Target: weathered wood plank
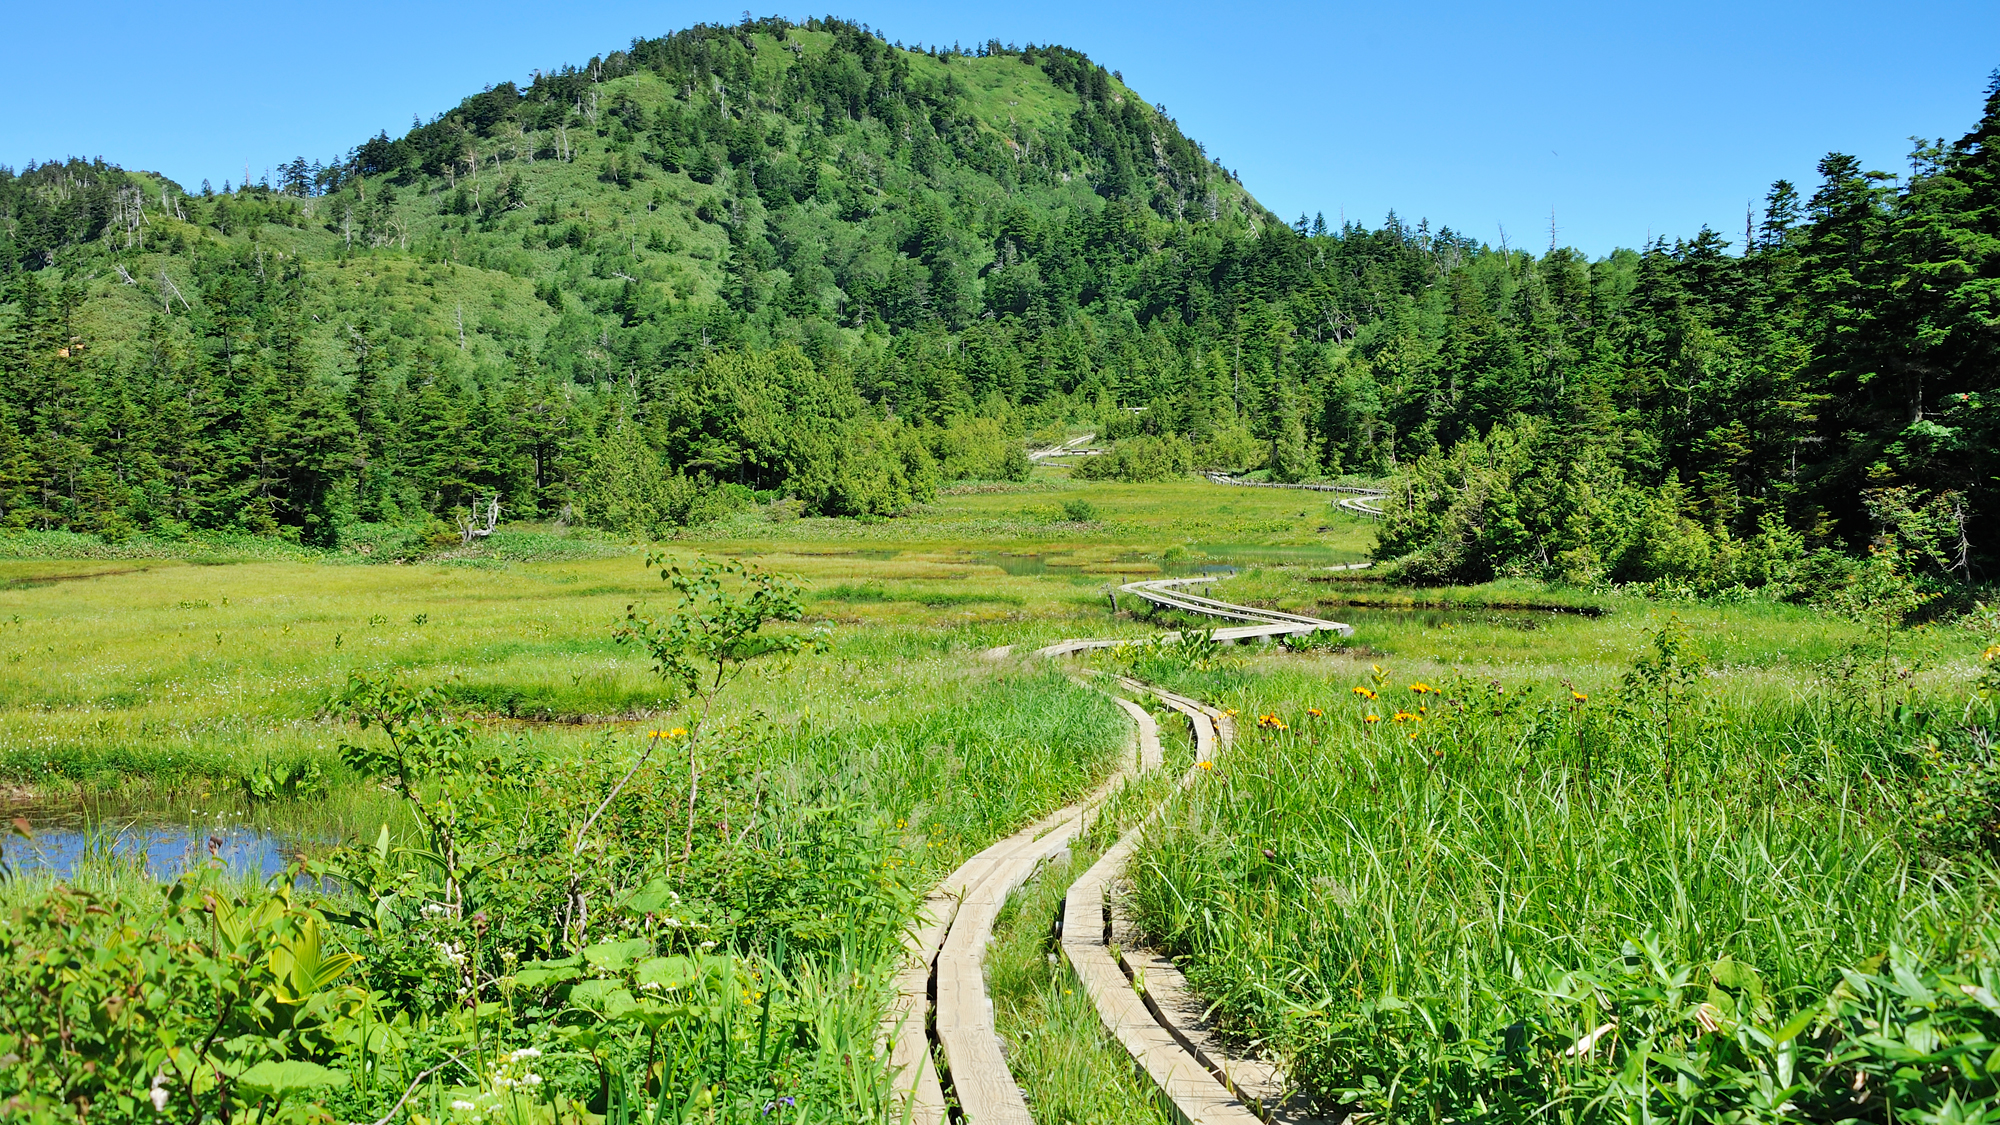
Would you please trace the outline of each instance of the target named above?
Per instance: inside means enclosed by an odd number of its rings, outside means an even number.
[[[1164,1024],[1133,986],[1107,943],[1107,891],[1128,863],[1142,831],[1162,812],[1160,807],[1124,835],[1072,884],[1064,902],[1061,947],[1106,1028],[1171,1102],[1184,1125],[1262,1125],[1260,1118],[1193,1053],[1173,1028]],[[1122,677],[1115,679],[1127,689],[1151,694],[1187,716],[1196,733],[1199,760],[1211,760],[1230,732],[1226,716],[1198,702]],[[1180,779],[1183,786],[1194,781],[1200,771],[1192,769]]]

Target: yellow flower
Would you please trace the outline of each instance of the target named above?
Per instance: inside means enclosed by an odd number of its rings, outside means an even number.
[[[688,732],[685,728],[676,727],[670,732],[669,737],[677,738],[685,736]]]
[[[1197,763],[1197,767],[1206,771],[1212,771],[1214,767],[1212,761],[1204,760]]]
[[[1588,699],[1586,694],[1572,690],[1570,693],[1574,702],[1582,703]]]
[[[1409,690],[1414,693],[1423,694],[1436,690],[1422,682],[1417,682],[1409,685]]]
[[[1378,723],[1380,720],[1380,716],[1371,712],[1364,717],[1364,722],[1371,724]]]
[[[1306,713],[1310,716],[1315,718],[1322,717],[1323,713],[1319,708],[1308,708]]]

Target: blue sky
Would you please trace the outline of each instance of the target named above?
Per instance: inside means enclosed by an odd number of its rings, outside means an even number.
[[[1353,3],[1261,5],[1016,2],[958,6],[871,0],[834,11],[908,43],[1059,42],[1085,51],[1170,112],[1281,216],[1318,211],[1376,225],[1388,211],[1532,249],[1547,247],[1552,210],[1560,241],[1596,255],[1658,235],[1689,235],[1707,223],[1740,240],[1746,204],[1782,176],[1810,191],[1816,160],[1830,149],[1852,152],[1876,169],[1904,171],[1911,135],[1957,138],[1976,120],[1988,75],[2000,64],[2000,2],[1587,4]],[[446,4],[357,0],[341,5],[22,5],[0,50],[0,164],[82,155],[164,172],[189,186],[257,176],[295,154],[325,159],[385,127],[394,134],[488,84],[574,61],[699,21],[735,21],[742,8],[698,3]]]

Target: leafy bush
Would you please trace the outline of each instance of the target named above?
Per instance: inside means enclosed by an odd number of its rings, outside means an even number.
[[[947,481],[980,480],[1020,482],[1027,479],[1032,468],[1022,438],[1007,432],[998,420],[990,418],[961,418],[944,427],[933,427],[925,431],[926,444],[939,465],[941,479]]]
[[[1198,468],[1236,472],[1253,470],[1262,466],[1269,451],[1269,443],[1259,442],[1240,421],[1217,427],[1193,446],[1193,462]]]
[[[1192,471],[1194,460],[1192,448],[1184,438],[1174,434],[1158,437],[1143,434],[1117,441],[1111,451],[1098,456],[1074,459],[1071,470],[1072,476],[1083,480],[1112,480],[1131,483],[1149,482],[1175,479]]]
[[[1776,517],[1766,516],[1756,536],[1738,540],[1722,528],[1698,522],[1694,497],[1672,471],[1656,490],[1635,484],[1607,448],[1583,442],[1541,420],[1524,417],[1402,466],[1390,482],[1376,553],[1403,580],[1425,583],[1478,583],[1506,577],[1534,577],[1587,586],[1607,582],[1643,584],[1645,593],[1710,595],[1742,586],[1796,599],[1808,585],[1804,540]]]
[[[1094,521],[1098,515],[1096,507],[1088,501],[1080,498],[1073,498],[1063,502],[1060,509],[1062,518],[1066,521],[1083,523]]]
[[[338,949],[324,914],[297,902],[283,882],[266,892],[234,893],[215,880],[215,869],[199,869],[163,889],[157,897],[105,898],[62,885],[14,909],[0,926],[0,1102],[12,1113],[56,1113],[79,1120],[140,1120],[165,1112],[189,1119],[188,1107],[235,1105],[240,1110],[274,1110],[292,1094],[346,1082],[347,1075],[324,1066],[350,1051],[370,996],[347,980],[360,958]]]
[[[670,470],[643,435],[637,424],[623,417],[622,410],[611,419],[576,490],[575,508],[583,524],[636,537],[657,538],[677,529],[703,524],[748,504],[743,492],[717,486],[709,477]]]

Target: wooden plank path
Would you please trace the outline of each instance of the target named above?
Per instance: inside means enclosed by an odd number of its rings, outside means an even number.
[[[1133,773],[1159,768],[1163,760],[1156,722],[1141,705],[1107,691],[1134,722],[1136,754],[1085,800],[1056,811],[972,856],[931,891],[905,940],[907,959],[897,978],[897,996],[882,1023],[898,1099],[910,1125],[945,1125],[953,1102],[972,1125],[1033,1125],[1033,1116],[1007,1063],[984,978],[984,959],[999,912],[1012,893],[1087,830],[1102,802]],[[1061,946],[1108,1031],[1168,1098],[1183,1125],[1258,1125],[1262,1106],[1242,1095],[1227,1063],[1206,1056],[1134,982],[1120,952],[1110,945],[1109,887],[1120,878],[1145,826],[1163,813],[1164,802],[1126,834],[1074,883],[1064,899]],[[1120,590],[1194,613],[1250,622],[1209,632],[1217,642],[1330,630],[1352,634],[1346,624],[1227,603],[1178,590],[1201,579],[1170,579],[1128,584]],[[1111,679],[1126,691],[1153,696],[1188,718],[1196,738],[1197,763],[1210,762],[1234,739],[1232,718],[1199,702],[1124,676]],[[1058,642],[1035,650],[1040,657],[1058,657],[1128,641],[1089,639]],[[1191,784],[1202,772],[1198,763],[1178,783]],[[1008,646],[987,653],[996,660],[1012,653]],[[945,1065],[940,1072],[931,1048],[934,1041]]]
[[[1217,630],[1212,634],[1218,642],[1283,635],[1303,636],[1322,631],[1333,631],[1349,637],[1354,631],[1350,625],[1281,611],[1242,606],[1184,592],[1180,587],[1217,580],[1215,575],[1192,577],[1136,581],[1120,585],[1117,592],[1132,595],[1154,604],[1197,614],[1243,621],[1251,624],[1253,630],[1236,635],[1237,630]],[[1272,626],[1287,626],[1273,630]],[[1226,639],[1224,633],[1233,634]]]
[[[1262,1125],[1253,1100],[1245,1097],[1227,1067],[1206,1055],[1151,1002],[1113,941],[1109,888],[1121,877],[1142,833],[1162,812],[1164,804],[1128,831],[1071,885],[1064,900],[1060,946],[1108,1031],[1127,1050],[1137,1065],[1167,1097],[1184,1125]],[[1124,677],[1116,678],[1121,687],[1156,696],[1188,718],[1196,735],[1198,763],[1211,762],[1228,730],[1228,717],[1197,702]],[[1202,773],[1199,763],[1182,776],[1180,788],[1194,782]]]
[[[1214,483],[1245,487],[1278,488],[1351,494],[1337,501],[1337,506],[1345,511],[1368,518],[1384,518],[1384,513],[1379,502],[1388,495],[1387,490],[1363,486],[1355,486],[1249,481],[1238,479],[1227,473],[1207,472],[1202,475]]]
[[[1056,458],[1075,456],[1096,456],[1105,453],[1102,449],[1088,447],[1088,443],[1097,436],[1093,432],[1046,449],[1030,452],[1028,456],[1031,463],[1043,463]]]
[[[1133,772],[1133,766],[1123,766],[1082,802],[1062,808],[971,857],[938,884],[925,901],[916,924],[905,935],[906,961],[897,978],[897,994],[883,1023],[898,1099],[906,1104],[912,1125],[943,1125],[949,1101],[930,1049],[932,1032],[944,1057],[953,1095],[964,1114],[989,1124],[1032,1125],[1032,1119],[1004,1057],[984,979],[984,955],[1004,901],[1045,862],[1066,849],[1088,826],[1098,806]],[[1162,758],[1155,724],[1143,708],[1128,700],[1116,700],[1138,726],[1136,766],[1143,771],[1158,768]]]

